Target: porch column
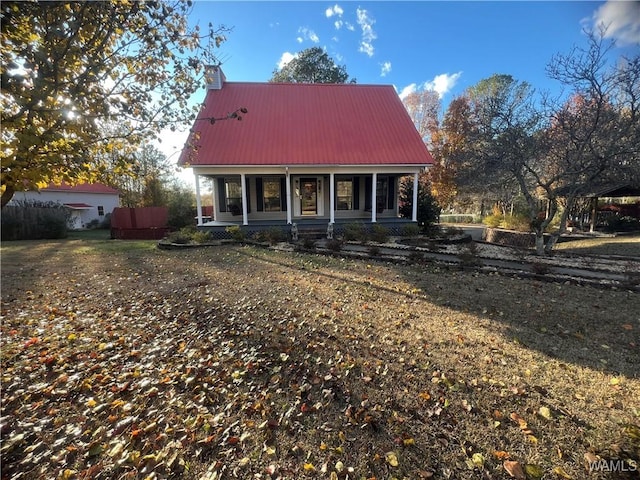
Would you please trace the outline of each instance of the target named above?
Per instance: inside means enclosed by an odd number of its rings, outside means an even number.
[[[200,189],[199,176],[196,172],[195,174],[195,181],[196,197],[197,219],[197,225],[202,225],[203,221],[202,216],[202,205]]]
[[[248,203],[249,199],[246,196],[246,174],[242,173],[241,176],[241,185],[242,199],[243,221],[243,225],[248,225]]]
[[[292,209],[291,186],[291,180],[287,166],[286,173],[286,193],[287,215],[287,224],[292,224]]]
[[[377,212],[377,173],[372,173],[372,185],[371,196],[372,194],[371,203],[372,209],[371,218],[371,222],[374,223],[376,222]]]
[[[590,232],[593,233],[595,232],[597,223],[598,207],[597,209],[598,201],[598,197],[593,197],[591,200],[591,213]]]
[[[414,174],[413,186],[413,190],[412,211],[412,221],[417,223],[418,196],[419,180],[418,182],[419,177],[418,172]]]
[[[335,177],[333,172],[331,172],[330,175],[330,181],[329,179],[330,185],[330,224],[336,223],[335,222]]]

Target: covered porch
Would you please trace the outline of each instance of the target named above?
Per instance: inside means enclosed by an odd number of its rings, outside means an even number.
[[[401,170],[396,165],[377,168],[365,167],[335,167],[330,169],[291,167],[226,168],[222,170],[214,167],[194,168],[196,190],[197,224],[199,228],[212,231],[234,225],[242,226],[244,230],[259,230],[276,226],[289,227],[294,224],[300,228],[327,229],[329,225],[340,225],[356,222],[368,224],[382,223],[394,226],[417,222],[417,200],[419,167],[407,166]],[[400,180],[407,176],[413,183],[412,218],[400,218]],[[201,180],[210,180],[212,209],[210,215],[204,215]]]

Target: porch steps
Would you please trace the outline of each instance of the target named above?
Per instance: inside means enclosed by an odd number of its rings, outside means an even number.
[[[313,229],[299,229],[298,236],[300,240],[308,239],[312,239],[314,240],[326,238],[327,234],[326,227],[325,229],[311,228]]]

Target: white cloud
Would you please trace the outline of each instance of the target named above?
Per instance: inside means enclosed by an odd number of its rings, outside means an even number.
[[[344,22],[342,20],[338,20],[334,22],[334,27],[335,25],[336,30],[338,30],[343,26]]]
[[[292,60],[296,58],[296,54],[293,54],[289,52],[284,52],[281,56],[281,57],[277,65],[278,65],[278,69],[281,69]]]
[[[332,7],[330,7],[326,9],[325,14],[327,18],[329,18],[335,15],[336,16],[341,17],[344,12],[342,8],[337,4],[336,4]]]
[[[345,28],[350,31],[355,31],[355,26],[352,24],[348,22],[345,22]]]
[[[387,75],[391,70],[392,67],[391,62],[388,61],[381,64],[381,76],[383,77]]]
[[[615,1],[609,0],[597,9],[593,15],[593,27],[597,31],[603,26],[606,30],[604,37],[614,39],[619,46],[636,44],[640,44],[640,2],[634,1]]]
[[[424,88],[428,90],[434,90],[439,96],[441,98],[453,88],[462,74],[462,72],[458,72],[451,75],[447,73],[438,75],[434,77],[432,81],[425,82]]]
[[[301,43],[305,40],[309,40],[313,42],[314,43],[319,43],[320,40],[318,36],[314,31],[309,29],[306,27],[300,27],[297,32],[301,34],[301,36],[298,36],[296,40],[300,43]]]
[[[401,92],[399,94],[400,99],[404,100],[409,94],[414,93],[417,91],[417,83],[413,83],[403,88]]]
[[[373,24],[375,24],[375,19],[371,18],[367,10],[358,8],[356,11],[358,24],[361,28],[362,34],[359,51],[364,53],[370,57],[374,55],[374,50],[373,41],[378,37],[373,29]]]
[[[453,74],[444,73],[444,74],[437,75],[431,80],[425,82],[419,86],[415,82],[403,88],[399,95],[402,100],[410,94],[416,92],[419,90],[434,90],[439,96],[441,98],[450,91],[454,87],[462,74],[462,71]]]

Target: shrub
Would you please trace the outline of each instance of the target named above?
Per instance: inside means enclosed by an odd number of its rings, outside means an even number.
[[[501,228],[523,232],[527,232],[531,231],[531,220],[525,215],[521,214],[509,215],[510,214],[505,215],[494,213],[485,217],[482,222],[490,228]]]
[[[303,247],[306,249],[311,250],[315,249],[315,241],[314,239],[309,237],[305,237],[303,240]]]
[[[3,208],[1,218],[2,223],[1,228],[2,240],[45,239],[53,239],[66,238],[71,219],[71,210],[64,206],[53,202],[21,201]]]
[[[390,230],[386,227],[375,223],[372,227],[371,238],[374,242],[381,243],[386,243],[389,239],[390,234]]]
[[[100,220],[96,219],[92,219],[91,221],[86,224],[86,228],[91,229],[95,229],[99,228],[100,224]]]
[[[408,255],[408,260],[412,263],[422,263],[426,260],[424,254],[418,251],[413,251]]]
[[[241,242],[245,240],[245,233],[241,228],[241,227],[237,225],[233,225],[231,226],[227,226],[225,229],[226,232],[231,235],[232,239],[236,241]]]
[[[355,241],[364,242],[368,240],[367,230],[364,224],[359,222],[355,222],[344,225],[343,237],[345,241]]]
[[[107,213],[103,218],[99,226],[100,229],[110,229],[111,225],[111,213]]]
[[[178,244],[187,244],[191,243],[192,238],[190,235],[186,235],[182,232],[180,231],[176,231],[178,232],[172,232],[167,236],[167,240],[171,243]]]
[[[279,227],[273,226],[262,232],[265,240],[272,245],[276,243],[285,241],[287,237],[283,230]]]
[[[433,225],[439,221],[441,210],[435,199],[431,194],[428,179],[428,174],[422,173],[418,183],[418,194],[417,217],[418,225],[422,232],[427,233],[431,231]],[[402,178],[400,182],[400,186],[399,213],[402,218],[412,218],[413,188],[413,179],[410,175]]]
[[[368,248],[368,254],[371,256],[378,256],[380,253],[380,248],[376,245],[370,245]]]
[[[417,224],[411,223],[412,224],[407,224],[403,226],[402,231],[402,235],[404,236],[413,237],[419,235],[420,231],[420,229]]]
[[[342,248],[342,243],[340,240],[336,239],[331,239],[326,242],[326,247],[330,250],[334,252],[339,252]]]
[[[198,231],[192,234],[192,238],[195,243],[202,244],[212,241],[213,239],[211,232],[205,231]]]
[[[544,275],[549,274],[551,270],[548,264],[540,262],[533,262],[531,265],[532,272],[538,275]]]
[[[461,267],[477,267],[482,265],[482,260],[478,257],[477,245],[473,242],[470,243],[457,254],[460,261]]]
[[[481,222],[491,228],[495,228],[499,227],[502,221],[502,215],[500,215],[492,214],[485,217]]]

